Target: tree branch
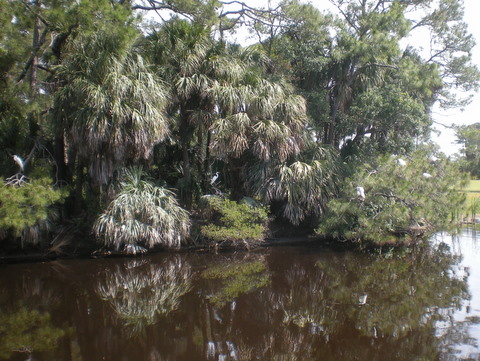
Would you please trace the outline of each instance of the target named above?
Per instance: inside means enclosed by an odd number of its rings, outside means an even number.
[[[41,35],[38,45],[33,51],[30,57],[21,73],[18,77],[17,79],[17,83],[23,80],[23,78],[27,75],[28,71],[32,65],[33,63],[34,58],[36,57],[39,50],[44,43],[45,42],[46,34],[47,34],[49,29],[45,28]]]
[[[50,27],[50,23],[38,12],[34,11],[30,5],[24,0],[22,0],[22,4],[27,8],[27,10],[31,12],[34,16],[39,18],[45,26]]]
[[[374,196],[380,196],[389,199],[394,199],[394,200],[404,204],[411,209],[419,205],[415,202],[409,202],[406,200],[402,198],[396,196],[392,194],[377,192],[378,193],[373,193]]]

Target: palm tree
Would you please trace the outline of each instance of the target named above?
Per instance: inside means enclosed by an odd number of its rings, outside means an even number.
[[[339,163],[335,151],[331,148],[321,147],[315,144],[310,144],[299,156],[284,162],[259,162],[249,167],[248,176],[248,183],[252,192],[264,202],[270,204],[276,201],[280,203],[279,214],[294,225],[298,225],[309,215],[319,217],[324,213],[327,202],[337,193],[337,179],[340,172]]]
[[[173,19],[162,26],[160,30],[149,37],[146,46],[153,62],[158,65],[158,73],[170,86],[171,101],[168,112],[176,119],[176,130],[173,134],[181,154],[182,186],[185,190],[184,205],[190,207],[194,183],[199,184],[204,193],[210,187],[211,163],[210,147],[213,131],[212,124],[219,118],[242,112],[253,82],[249,85],[244,79],[255,74],[248,71],[255,57],[252,52],[240,52],[238,47],[214,41],[208,30],[201,26],[177,19]]]
[[[144,175],[143,169],[134,167],[124,170],[120,179],[118,192],[103,214],[100,215],[94,225],[94,234],[106,245],[127,251],[132,246],[142,245],[150,248],[159,245],[169,248],[178,248],[188,233],[189,227],[189,213],[180,207],[173,192],[161,187],[157,187],[149,181],[143,179]]]
[[[227,163],[231,175],[232,199],[238,199],[245,195],[248,187],[247,180],[248,165],[257,163],[274,167],[285,162],[290,158],[298,156],[304,147],[306,140],[306,111],[304,99],[300,96],[296,95],[293,88],[287,82],[269,80],[260,72],[247,69],[241,83],[237,86],[239,102],[236,108],[231,107],[224,112],[225,116],[216,119],[212,126],[212,153]],[[262,184],[266,179],[259,180]]]
[[[203,165],[210,162],[209,156],[224,165],[224,179],[231,190],[231,199],[238,200],[252,191],[268,202],[280,199],[291,205],[295,202],[297,209],[305,206],[305,198],[309,198],[310,206],[297,214],[289,213],[289,219],[296,223],[313,209],[313,205],[325,192],[312,196],[325,181],[326,177],[311,181],[320,185],[303,190],[309,194],[293,199],[285,195],[287,185],[284,181],[281,188],[272,193],[266,190],[271,188],[270,179],[277,178],[282,165],[290,164],[297,158],[308,143],[306,105],[305,100],[297,94],[293,86],[282,78],[273,78],[268,72],[270,61],[257,45],[245,49],[214,42],[204,28],[182,21],[174,20],[164,25],[161,31],[151,36],[149,44],[151,56],[155,64],[162,65],[160,75],[170,84],[172,102],[170,113],[177,117],[178,139],[182,155],[183,180],[191,187],[192,169],[197,169],[197,173],[209,176],[211,170]],[[310,176],[315,177],[326,168],[321,162],[308,167],[313,170]],[[263,171],[257,173],[255,177],[250,177],[251,168],[263,167]],[[193,149],[204,156],[197,157],[193,165],[191,154]],[[188,208],[190,203],[187,198],[184,203]]]
[[[181,170],[182,176],[177,185],[181,193],[182,203],[189,209],[191,205],[195,178],[202,177],[205,185],[209,170],[205,166],[207,154],[206,150],[207,134],[214,107],[205,96],[212,82],[209,72],[209,62],[213,44],[208,31],[202,26],[175,18],[164,24],[160,30],[150,35],[144,45],[145,51],[156,66],[158,75],[169,85],[170,103],[167,111],[175,121],[172,137],[181,157]],[[194,148],[197,154],[197,159],[192,159]]]
[[[130,165],[142,159],[147,159],[150,155],[154,144],[165,138],[169,131],[167,118],[164,112],[167,96],[164,85],[150,70],[143,58],[135,53],[132,47],[132,40],[127,40],[115,33],[101,32],[86,36],[74,42],[73,49],[70,56],[59,69],[59,77],[64,84],[56,96],[53,113],[58,125],[68,134],[70,142],[81,162],[88,162],[90,175],[96,184],[107,184],[115,169],[124,165]]]

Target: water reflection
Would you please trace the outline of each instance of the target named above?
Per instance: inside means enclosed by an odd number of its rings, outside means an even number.
[[[143,332],[146,326],[155,324],[160,316],[166,316],[172,311],[178,309],[180,297],[187,293],[191,287],[191,275],[190,266],[178,256],[172,255],[167,261],[160,265],[151,263],[144,259],[130,259],[106,269],[104,274],[99,279],[96,288],[98,294],[101,298],[111,303],[116,314],[131,330],[133,335],[137,335]]]
[[[227,303],[231,303],[231,307],[234,309],[236,304],[235,299],[241,295],[246,294],[263,287],[267,286],[270,282],[270,276],[268,274],[264,256],[254,256],[246,254],[241,257],[243,259],[228,259],[209,266],[206,270],[202,272],[202,277],[206,279],[214,279],[221,280],[221,283],[211,282],[207,285],[216,287],[217,289],[207,291],[206,298],[217,307],[223,306]]]
[[[28,265],[6,265],[0,267],[0,359],[24,360],[28,357],[33,360],[280,360],[440,360],[476,359],[478,355],[480,295],[477,289],[480,278],[480,266],[473,265],[480,254],[477,242],[467,233],[466,241],[441,235],[429,246],[418,248],[404,254],[371,255],[328,251],[312,248],[279,247],[254,253],[206,254],[160,254],[146,258],[70,261]]]
[[[65,331],[52,325],[51,318],[49,313],[41,313],[36,310],[30,310],[20,305],[13,310],[4,310],[0,315],[0,359],[9,360],[14,353],[32,354],[35,351],[43,352],[53,350],[58,347],[58,341],[65,335]]]
[[[293,254],[270,254],[268,258],[273,283],[267,291],[253,295],[237,305],[237,315],[226,317],[232,311],[227,308],[219,311],[221,320],[233,320],[231,325],[223,327],[224,332],[218,332],[220,338],[210,342],[211,345],[226,344],[229,339],[235,339],[241,352],[247,352],[239,359],[251,359],[249,355],[254,355],[259,359],[287,360],[298,359],[313,360],[321,357],[325,359],[412,360],[413,356],[428,360],[438,359],[440,340],[433,337],[436,323],[449,317],[468,297],[466,275],[458,273],[454,266],[459,259],[450,255],[446,246],[415,251],[405,256],[378,257],[347,253]],[[276,272],[279,263],[283,263],[288,256],[290,260],[286,269]],[[218,352],[213,358],[214,347],[210,346],[210,359],[221,359],[223,355]],[[253,326],[252,319],[257,322]]]

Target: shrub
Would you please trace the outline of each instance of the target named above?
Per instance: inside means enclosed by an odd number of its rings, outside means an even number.
[[[201,234],[208,239],[218,243],[228,242],[233,243],[241,241],[260,241],[264,238],[268,216],[268,212],[266,207],[251,205],[246,202],[237,202],[215,196],[207,198],[208,207],[211,212],[213,222],[201,228]]]
[[[65,196],[65,191],[53,188],[48,178],[40,178],[30,181],[22,180],[11,184],[3,183],[0,184],[0,238],[6,238],[10,236],[13,238],[20,238],[23,246],[26,240],[32,243],[38,243],[41,232],[49,228],[48,223],[53,218],[54,213],[51,207],[56,202],[62,201]]]
[[[187,211],[180,207],[173,192],[161,187],[156,186],[149,181],[142,179],[145,175],[141,168],[131,168],[124,171],[120,178],[118,192],[103,214],[100,215],[94,225],[94,233],[106,246],[113,246],[117,249],[136,250],[137,244],[152,248],[157,245],[173,248],[178,248],[183,238],[188,234],[189,226],[189,215]]]
[[[377,158],[372,162],[361,167],[349,178],[345,180],[339,197],[330,201],[327,205],[327,212],[321,221],[316,233],[325,236],[345,240],[368,240],[376,243],[397,242],[401,239],[410,240],[446,225],[453,210],[457,209],[464,199],[463,195],[456,191],[461,188],[462,177],[457,169],[448,159],[432,158],[422,152],[416,152],[405,162],[397,157],[385,156]],[[357,193],[357,186],[364,189],[364,198]]]

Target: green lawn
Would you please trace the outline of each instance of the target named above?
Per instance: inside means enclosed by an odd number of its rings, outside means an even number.
[[[478,213],[480,212],[480,180],[471,180],[469,184],[465,188],[464,190],[466,194],[466,203],[463,209],[460,213],[462,217],[471,218],[476,218]]]
[[[467,187],[465,189],[466,192],[480,192],[480,180],[471,180]]]

